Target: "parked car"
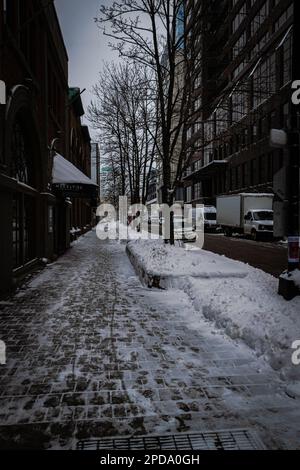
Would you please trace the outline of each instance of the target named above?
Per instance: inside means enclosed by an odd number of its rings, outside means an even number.
[[[189,219],[184,219],[181,217],[176,217],[175,215],[174,220],[174,236],[175,240],[180,240],[186,242],[195,242],[197,239],[197,235],[192,225],[188,220]]]
[[[224,231],[226,236],[232,236],[233,232],[245,235],[250,235],[254,241],[263,236],[273,237],[273,194],[255,193],[242,193],[235,195],[222,196],[217,198],[217,223],[221,226]]]

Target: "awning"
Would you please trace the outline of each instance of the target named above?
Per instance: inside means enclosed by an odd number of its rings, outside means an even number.
[[[64,196],[77,197],[94,197],[97,195],[98,185],[70,162],[59,154],[55,154],[53,161],[52,182],[52,186],[54,190],[62,192]]]
[[[193,173],[189,175],[185,178],[185,181],[189,181],[200,180],[208,179],[217,174],[225,170],[228,164],[228,160],[213,160]]]

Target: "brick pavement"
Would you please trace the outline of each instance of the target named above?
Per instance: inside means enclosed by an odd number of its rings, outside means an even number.
[[[124,244],[100,242],[93,232],[85,236],[63,257],[37,276],[11,299],[9,305],[0,305],[0,339],[5,341],[7,346],[7,364],[0,367],[0,446],[14,448],[74,448],[78,439],[157,433],[171,433],[248,427],[257,431],[268,448],[300,447],[299,414],[298,403],[287,396],[277,374],[242,343],[230,340],[204,319],[200,319],[201,329],[196,329],[188,322],[188,312],[192,307],[184,293],[149,290],[140,285],[126,256]]]

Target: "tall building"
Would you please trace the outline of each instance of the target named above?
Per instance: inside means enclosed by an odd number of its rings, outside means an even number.
[[[273,192],[276,176],[285,163],[284,150],[270,148],[269,142],[270,128],[287,128],[290,106],[290,88],[292,77],[292,27],[298,27],[294,19],[294,2],[290,0],[224,0],[220,1],[204,0],[189,0],[187,4],[186,27],[188,38],[188,50],[194,67],[199,70],[194,85],[195,97],[193,119],[188,130],[188,147],[190,164],[184,178],[186,202],[214,204],[217,195],[248,191],[253,192]]]

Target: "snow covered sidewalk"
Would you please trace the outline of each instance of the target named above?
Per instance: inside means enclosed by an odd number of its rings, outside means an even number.
[[[150,286],[168,288],[179,288],[187,293],[193,304],[196,313],[191,320],[195,329],[199,328],[202,315],[211,320],[215,321],[218,327],[222,328],[233,339],[239,338],[245,341],[248,346],[255,350],[258,356],[264,356],[275,370],[280,370],[282,379],[300,380],[300,367],[292,364],[292,344],[300,338],[300,298],[287,302],[277,294],[278,282],[275,278],[259,270],[245,264],[202,250],[193,249],[190,251],[180,247],[172,247],[164,244],[160,241],[130,241],[127,247],[127,251],[132,262],[141,279]]]
[[[213,324],[194,308],[190,296],[181,290],[174,288],[167,290],[149,289],[141,285],[125,253],[125,244],[112,241],[101,242],[93,231],[80,238],[64,256],[41,272],[0,308],[0,337],[7,345],[7,364],[0,367],[0,448],[74,449],[80,440],[119,437],[184,434],[197,432],[248,429],[256,433],[268,449],[299,448],[300,436],[299,424],[300,418],[299,400],[295,399],[274,370],[242,341],[230,339],[222,330],[217,331]],[[194,279],[207,285],[212,279]],[[249,278],[233,278],[237,284]]]

